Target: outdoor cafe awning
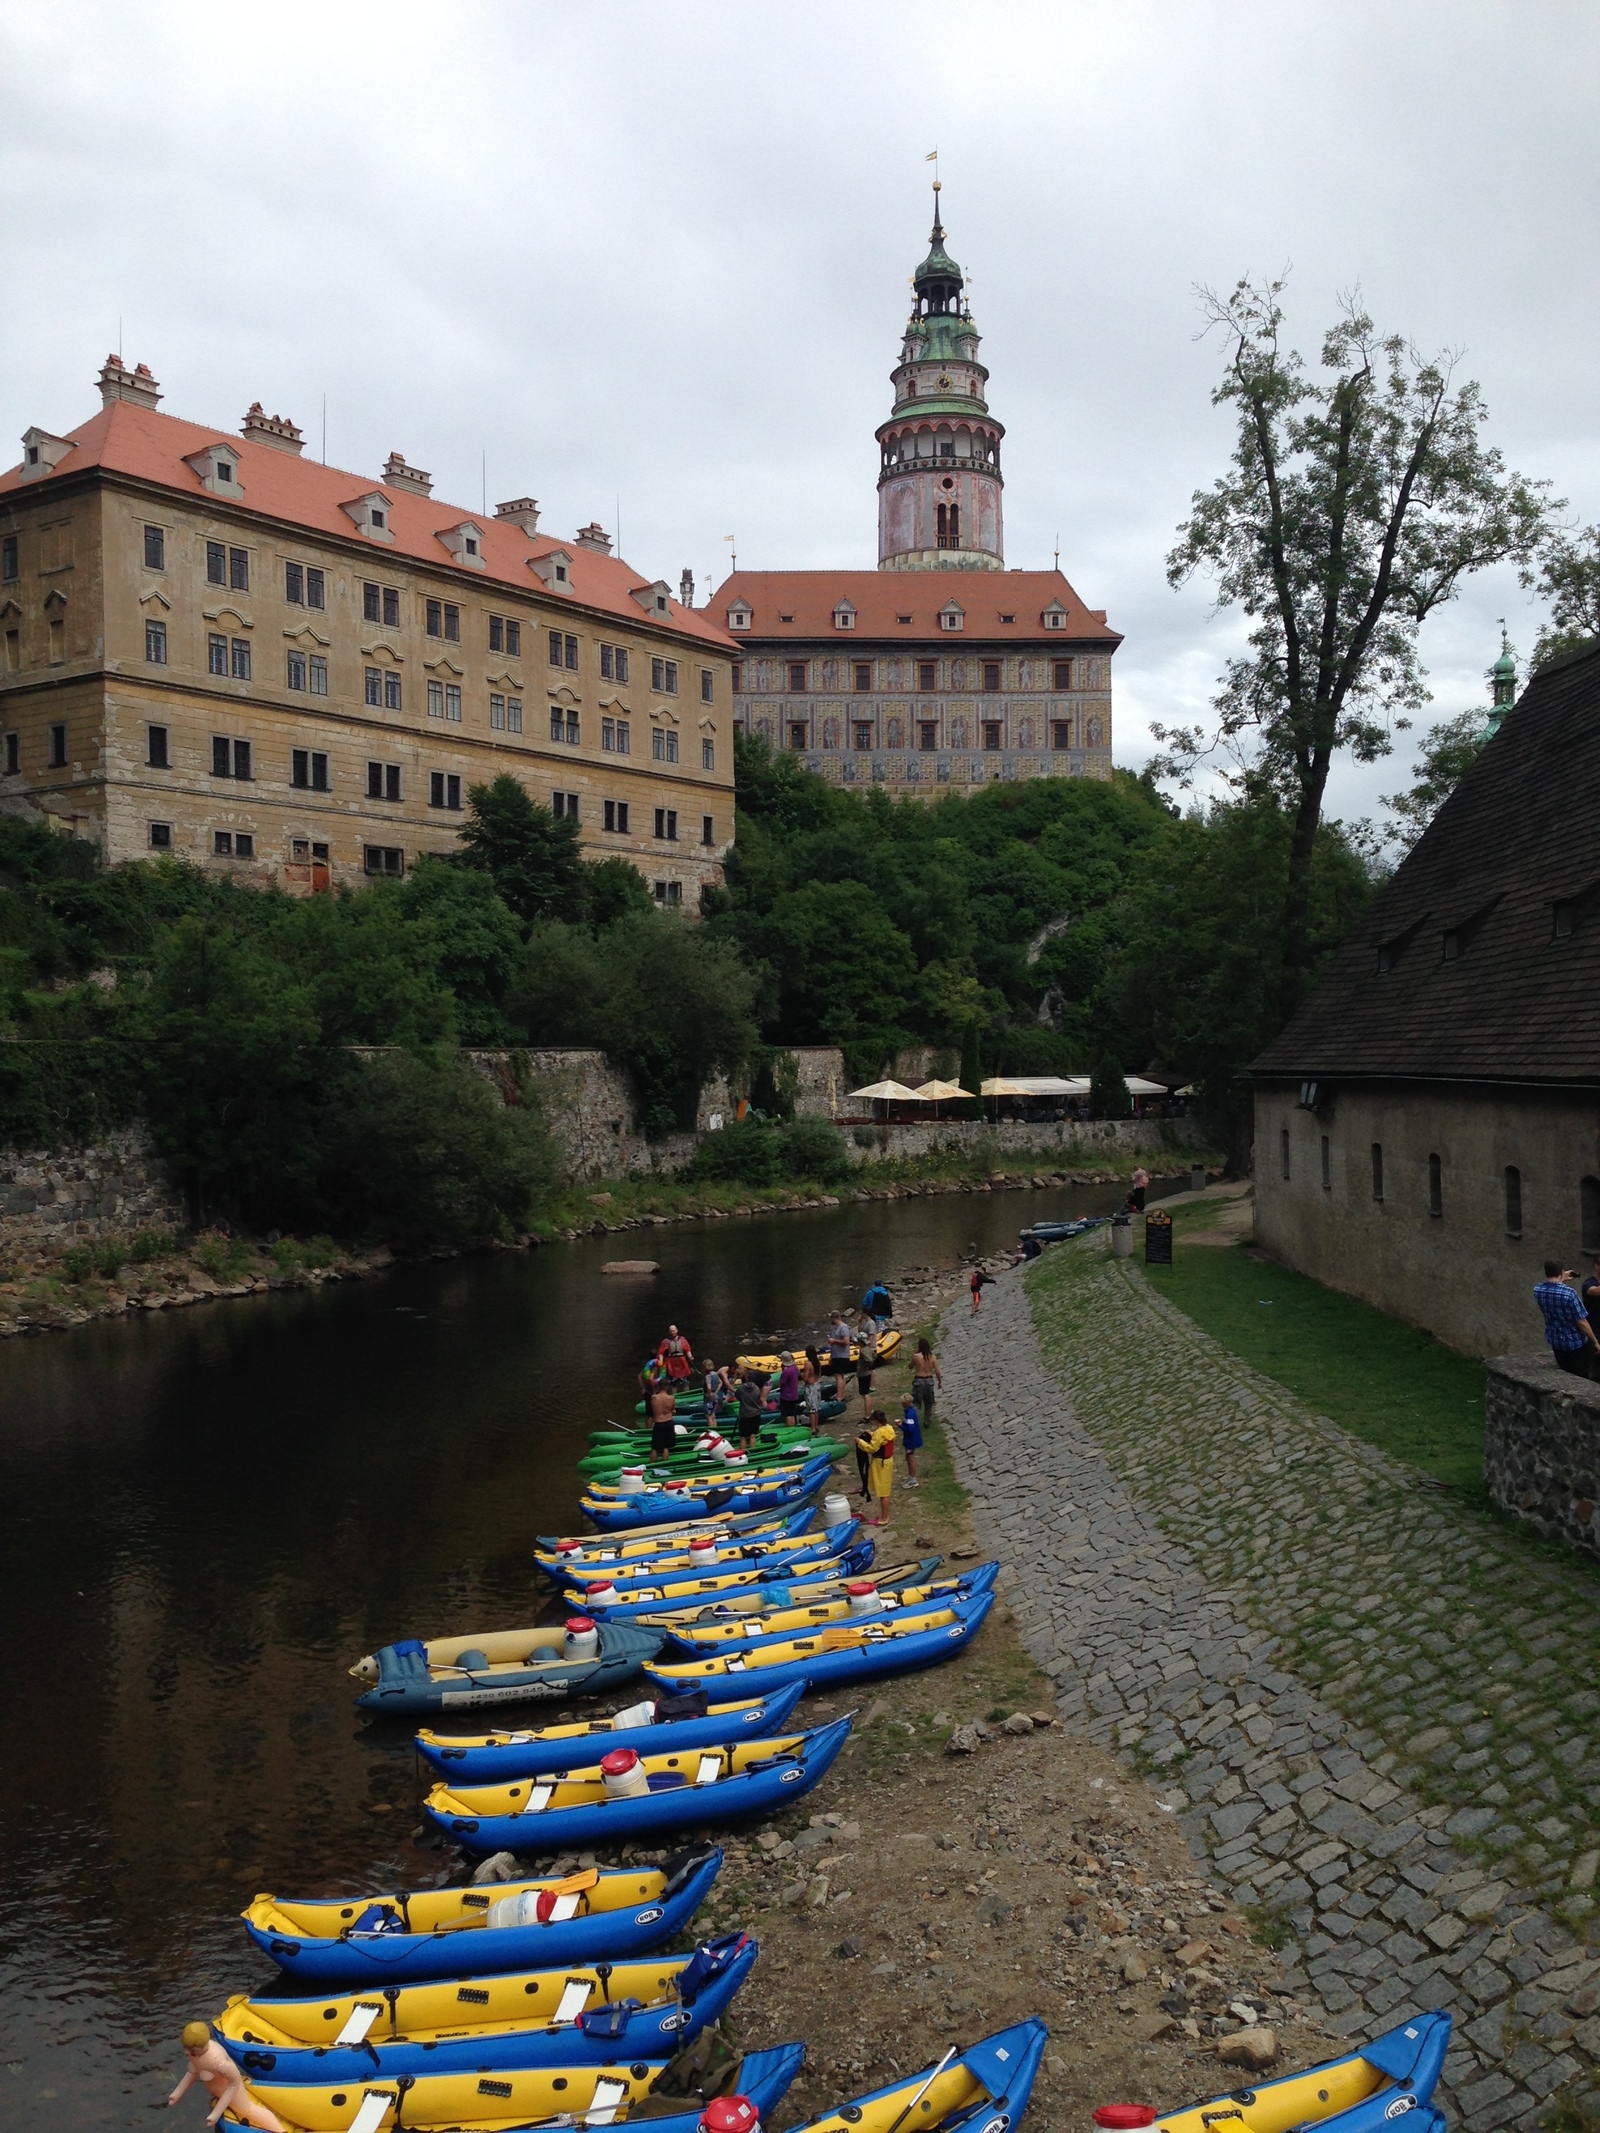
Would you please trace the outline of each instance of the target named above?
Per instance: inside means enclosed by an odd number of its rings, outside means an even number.
[[[868,1099],[876,1101],[924,1102],[929,1099],[918,1091],[893,1080],[884,1080],[847,1093],[853,1099]]]
[[[920,1085],[915,1093],[925,1100],[936,1102],[965,1098],[970,1099],[973,1092],[966,1091],[958,1082],[943,1081],[935,1079]]]
[[[1166,1085],[1131,1074],[1124,1076],[1125,1088],[1130,1095],[1157,1095],[1166,1096],[1169,1092]]]

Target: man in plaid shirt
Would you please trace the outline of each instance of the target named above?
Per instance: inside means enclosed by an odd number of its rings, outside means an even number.
[[[1543,1316],[1546,1339],[1557,1367],[1574,1375],[1588,1378],[1591,1374],[1591,1358],[1600,1352],[1600,1344],[1576,1293],[1566,1285],[1571,1278],[1570,1270],[1563,1269],[1557,1260],[1544,1261],[1545,1279],[1534,1287],[1533,1294]]]

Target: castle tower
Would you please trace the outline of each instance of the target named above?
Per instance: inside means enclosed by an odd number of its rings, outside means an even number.
[[[894,413],[876,432],[880,448],[879,507],[879,570],[1003,570],[1001,443],[1004,427],[990,416],[984,394],[989,372],[978,359],[980,338],[962,298],[963,274],[945,250],[936,179],[934,220],[929,254],[914,273],[915,307],[906,327],[900,361],[893,373]]]

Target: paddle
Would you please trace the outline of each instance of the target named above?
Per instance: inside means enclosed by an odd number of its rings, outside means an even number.
[[[933,2069],[890,2127],[887,2133],[899,2133],[900,2128],[931,2088],[938,2076],[952,2060],[958,2057],[958,2047],[952,2045]]]

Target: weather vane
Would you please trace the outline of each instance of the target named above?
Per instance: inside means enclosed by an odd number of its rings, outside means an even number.
[[[725,542],[730,545],[731,553],[731,567],[735,573],[737,569],[736,536],[732,533],[723,537]]]
[[[935,167],[935,174],[933,182],[933,188],[937,194],[941,189],[941,183],[939,173],[939,152],[937,147],[925,157],[925,161],[932,162]]]

